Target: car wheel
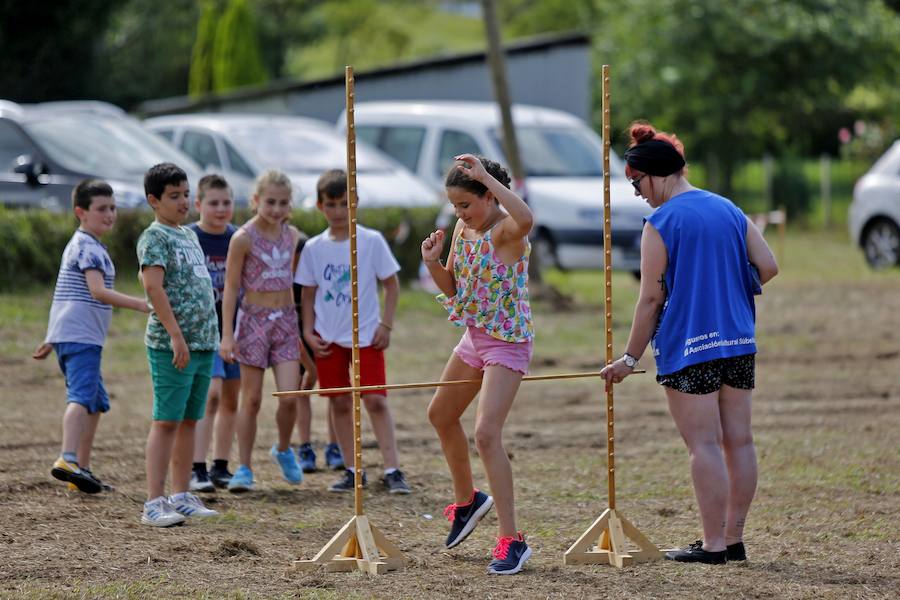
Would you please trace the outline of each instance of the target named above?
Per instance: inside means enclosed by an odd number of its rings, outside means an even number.
[[[536,258],[540,268],[560,268],[555,245],[553,241],[547,232],[542,231],[537,234],[532,243],[532,253]]]
[[[890,220],[881,218],[877,220],[867,227],[863,237],[862,244],[867,262],[874,269],[884,269],[900,264],[900,229],[897,224]]]

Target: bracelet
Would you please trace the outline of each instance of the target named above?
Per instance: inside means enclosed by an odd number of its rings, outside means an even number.
[[[392,331],[392,326],[389,325],[382,321],[379,321],[379,325],[385,327],[388,331]]]

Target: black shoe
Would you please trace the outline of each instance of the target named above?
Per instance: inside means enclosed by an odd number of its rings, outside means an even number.
[[[472,501],[465,505],[451,504],[445,508],[444,514],[451,523],[451,529],[445,543],[447,549],[452,548],[464,541],[493,505],[493,498],[478,490],[474,490]]]
[[[745,548],[743,542],[737,542],[726,547],[727,561],[743,561],[747,560]]]
[[[328,468],[335,470],[342,470],[346,468],[344,462],[344,460],[339,445],[335,443],[330,443],[326,446],[325,453],[325,458]]]
[[[346,469],[343,474],[342,477],[328,488],[328,492],[342,493],[355,491],[355,475],[353,471]],[[365,471],[362,474],[362,478],[363,488],[367,487],[367,477]]]
[[[205,463],[202,468],[192,469],[191,477],[189,483],[189,491],[201,493],[210,493],[215,492],[216,489],[210,478],[205,465]]]
[[[725,550],[716,552],[711,552],[703,550],[703,540],[698,540],[682,549],[665,553],[665,559],[681,562],[696,562],[708,564],[725,564],[727,561],[727,553]]]
[[[51,475],[55,478],[61,481],[67,482],[75,486],[79,491],[90,494],[95,494],[102,491],[102,484],[89,473],[80,468],[78,464],[74,462],[67,462],[61,455],[53,465],[51,471]]]
[[[218,468],[214,466],[209,472],[209,479],[215,487],[222,489],[227,488],[233,474],[226,469],[228,468]]]
[[[312,473],[317,470],[316,463],[316,455],[310,443],[303,443],[297,449],[298,463],[304,473]]]
[[[518,533],[516,537],[512,537],[498,538],[498,542],[493,552],[494,561],[493,559],[488,568],[489,574],[508,575],[518,573],[521,569],[532,553],[531,549],[527,546],[521,533]]]
[[[102,481],[95,475],[91,471],[91,470],[86,468],[82,468],[82,471],[91,477],[99,483],[101,487],[101,491],[106,492],[111,492],[115,490],[114,486],[113,486]]]
[[[390,494],[410,494],[411,490],[407,482],[406,482],[404,474],[398,469],[383,477],[382,482],[388,490]]]

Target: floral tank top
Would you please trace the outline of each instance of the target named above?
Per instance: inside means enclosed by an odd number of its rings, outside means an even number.
[[[497,256],[491,239],[492,229],[478,240],[466,240],[461,235],[457,237],[453,270],[456,283],[456,295],[449,298],[444,294],[437,295],[437,299],[449,312],[448,320],[459,326],[480,328],[493,337],[507,342],[516,343],[529,342],[534,335],[528,292],[528,258],[530,254],[530,243],[526,241],[526,248],[514,265],[505,265]]]

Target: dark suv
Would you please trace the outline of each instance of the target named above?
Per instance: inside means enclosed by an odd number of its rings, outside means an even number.
[[[119,108],[102,102],[61,102],[26,105],[0,100],[0,205],[58,210],[71,210],[71,190],[81,180],[88,177],[102,177],[112,185],[119,206],[125,208],[144,207],[143,176],[147,168],[160,162],[171,161],[185,169],[192,184],[197,181],[201,171],[194,161],[158,137],[146,131]]]

